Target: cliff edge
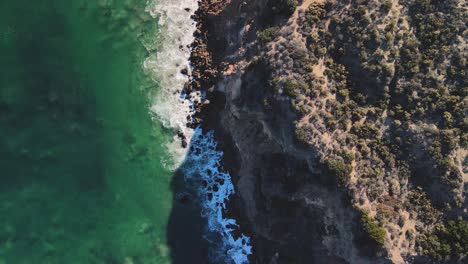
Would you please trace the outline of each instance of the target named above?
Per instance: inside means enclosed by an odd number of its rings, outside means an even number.
[[[357,1],[285,0],[203,0],[196,17],[198,28],[191,58],[194,66],[193,80],[185,89],[204,89],[207,93],[207,102],[198,104],[197,119],[203,120],[204,129],[213,129],[225,154],[224,164],[233,177],[237,194],[226,213],[235,216],[252,239],[254,250],[251,263],[463,263],[468,252],[468,222],[466,194],[468,177],[466,105],[467,84],[466,65],[466,27],[467,5],[465,1],[361,0]]]

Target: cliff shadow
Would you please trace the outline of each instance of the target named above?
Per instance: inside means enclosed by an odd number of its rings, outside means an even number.
[[[234,263],[245,263],[251,250],[249,238],[238,232],[239,228],[237,220],[227,217],[227,203],[235,194],[231,176],[223,165],[222,157],[226,154],[219,149],[213,130],[196,128],[190,144],[188,154],[173,179],[172,186],[174,193],[174,206],[171,214],[168,231],[168,240],[172,251],[173,263]]]
[[[190,180],[186,180],[184,170],[185,166],[190,166],[186,159],[178,168],[173,177],[170,184],[173,195],[172,208],[168,224],[167,240],[171,251],[172,264],[188,264],[186,263],[200,264],[209,263],[208,256],[208,242],[205,238],[207,220],[201,214],[202,209],[197,191],[198,186]],[[192,141],[187,148],[192,149]],[[192,150],[189,150],[188,156]]]

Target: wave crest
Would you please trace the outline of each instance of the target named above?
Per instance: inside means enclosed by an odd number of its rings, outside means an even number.
[[[197,0],[160,0],[151,2],[145,9],[150,15],[158,20],[158,38],[155,42],[143,43],[151,55],[144,61],[144,67],[150,74],[154,81],[159,84],[160,89],[153,99],[151,111],[164,127],[183,132],[190,145],[189,149],[182,148],[177,136],[166,146],[174,161],[166,164],[167,168],[174,170],[181,166],[187,179],[198,181],[197,189],[202,206],[202,214],[208,221],[208,232],[221,236],[221,241],[215,241],[217,247],[216,254],[225,261],[241,264],[248,263],[248,257],[251,253],[250,239],[243,234],[236,238],[232,235],[239,227],[235,220],[223,217],[223,212],[226,208],[226,203],[230,196],[234,194],[234,189],[230,175],[222,170],[220,164],[223,153],[217,150],[213,132],[203,134],[201,129],[191,129],[186,126],[187,118],[194,113],[194,102],[204,96],[198,92],[194,92],[187,97],[182,92],[184,85],[188,80],[188,76],[180,72],[185,68],[190,75],[191,69],[189,61],[190,53],[190,45],[194,40],[193,33],[196,29],[196,24],[191,18],[198,6]]]

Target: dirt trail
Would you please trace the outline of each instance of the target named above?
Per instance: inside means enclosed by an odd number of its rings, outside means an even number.
[[[459,170],[462,175],[464,182],[468,182],[468,150],[464,149],[459,149],[454,152],[453,160],[455,161],[455,164]]]
[[[410,218],[410,216],[408,212],[402,212],[402,215],[405,220],[405,224],[403,226],[399,231],[399,236],[393,241],[394,245],[391,249],[390,252],[390,258],[394,264],[404,264],[405,262],[402,256],[402,252],[405,252],[412,251],[414,245],[405,245],[407,231],[411,232],[412,231],[414,232],[416,224],[415,220]]]

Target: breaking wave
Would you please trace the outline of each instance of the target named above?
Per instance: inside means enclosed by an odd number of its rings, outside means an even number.
[[[191,18],[198,6],[196,0],[157,0],[149,4],[146,10],[150,15],[158,20],[158,30],[156,44],[150,43],[146,44],[148,50],[158,50],[154,52],[144,61],[144,68],[149,71],[152,77],[159,84],[160,89],[153,100],[151,111],[163,125],[164,127],[183,132],[189,143],[194,131],[186,126],[188,116],[194,112],[193,101],[198,95],[194,93],[187,98],[181,93],[184,85],[188,80],[187,74],[182,74],[181,71],[186,69],[189,75],[191,69],[189,61],[190,53],[190,44],[194,41],[193,33],[196,28],[196,24]],[[174,140],[167,146],[173,159],[171,163],[166,164],[168,168],[175,169],[182,163],[188,151],[180,146],[180,142],[175,135]]]
[[[150,3],[146,10],[154,18],[158,20],[158,39],[153,43],[144,43],[151,54],[144,62],[145,69],[150,72],[152,78],[160,85],[160,90],[153,100],[151,111],[166,128],[183,132],[191,148],[183,148],[177,136],[166,146],[173,159],[165,164],[168,168],[175,170],[183,164],[182,169],[187,179],[198,183],[196,187],[202,206],[202,214],[208,221],[208,233],[213,233],[221,241],[212,241],[216,248],[216,257],[222,257],[224,262],[239,264],[248,263],[248,257],[251,253],[250,239],[242,233],[236,238],[234,234],[239,227],[234,219],[226,218],[222,215],[229,197],[234,194],[234,188],[229,174],[221,169],[220,164],[223,153],[216,149],[216,143],[212,132],[203,133],[201,129],[191,129],[186,126],[189,117],[194,111],[194,101],[204,96],[199,93],[193,93],[188,96],[182,93],[183,87],[188,80],[188,75],[181,72],[186,69],[189,76],[191,70],[189,61],[190,53],[190,44],[194,41],[193,33],[197,27],[191,17],[198,7],[197,0],[158,0]],[[207,234],[207,240],[211,236]]]
[[[234,219],[225,218],[222,211],[226,210],[226,203],[230,196],[234,194],[234,187],[231,180],[231,176],[221,168],[221,160],[223,156],[222,152],[216,149],[217,145],[212,132],[203,133],[201,129],[196,129],[192,139],[192,146],[182,169],[188,181],[197,183],[199,196],[202,203],[202,215],[208,219],[208,231],[216,234],[221,237],[222,245],[216,257],[226,257],[222,255],[227,253],[227,257],[231,259],[233,263],[238,264],[249,263],[247,258],[251,253],[250,238],[242,234],[238,237],[235,237],[235,232],[239,231],[239,226]]]

